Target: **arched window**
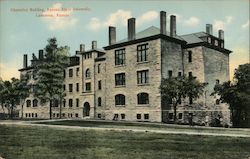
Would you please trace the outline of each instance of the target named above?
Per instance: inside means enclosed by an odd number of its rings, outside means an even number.
[[[39,100],[35,99],[33,101],[33,107],[37,107],[38,105],[38,101]]]
[[[26,107],[31,107],[31,100],[26,100]]]
[[[125,96],[123,94],[119,94],[115,96],[115,105],[125,105]]]
[[[139,93],[138,95],[137,93],[137,98],[138,104],[149,104],[149,97],[148,93]]]
[[[102,100],[100,96],[98,99],[98,106],[101,106],[102,104]]]
[[[86,69],[85,74],[86,79],[87,78],[91,78],[91,74],[90,69]]]

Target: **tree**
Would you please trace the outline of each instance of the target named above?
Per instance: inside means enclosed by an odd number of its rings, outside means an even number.
[[[220,101],[226,103],[228,103],[232,114],[232,122],[234,127],[249,127],[250,125],[250,65],[248,62],[247,64],[241,65],[235,71],[234,77],[234,81],[233,82],[229,81],[222,83],[224,84],[219,84],[215,85],[213,94],[212,95],[218,94],[220,97]]]
[[[25,103],[25,99],[29,96],[30,92],[29,89],[30,91],[30,85],[28,84],[29,80],[28,74],[24,74],[26,75],[21,75],[20,79],[17,85],[18,96],[20,101],[21,111],[21,118],[23,118],[23,108]]]
[[[18,89],[18,85],[20,81],[18,79],[14,78],[12,78],[11,81],[1,81],[0,91],[0,95],[1,103],[2,107],[6,107],[8,111],[9,117],[12,118],[13,118],[14,112],[14,108],[18,105],[20,101]]]
[[[173,103],[174,111],[174,121],[175,123],[177,118],[176,115],[178,113],[176,113],[178,102],[188,97],[192,99],[196,99],[200,97],[203,93],[206,83],[201,83],[193,77],[189,77],[184,76],[180,77],[174,77],[163,79],[162,78],[162,82],[160,88],[163,99],[163,100],[167,101],[171,101]]]
[[[34,90],[35,96],[39,98],[40,99],[42,103],[49,102],[49,108],[50,120],[52,117],[52,107],[54,107],[58,102],[59,100],[60,108],[61,109],[62,98],[65,96],[63,87],[64,77],[64,70],[68,64],[69,58],[68,59],[69,51],[69,47],[66,46],[62,47],[58,47],[56,38],[50,38],[52,39],[48,39],[48,43],[46,47],[45,48],[45,59],[39,64],[35,67],[35,72],[37,72],[37,81],[36,86]]]

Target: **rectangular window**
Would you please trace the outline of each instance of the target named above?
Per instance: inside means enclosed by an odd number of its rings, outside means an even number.
[[[172,76],[172,70],[169,70],[168,73],[168,77],[171,78]]]
[[[192,61],[192,51],[188,51],[188,62],[191,63]]]
[[[75,117],[78,118],[78,113],[77,114],[76,112]]]
[[[79,76],[79,68],[80,67],[76,68],[76,76]]]
[[[72,92],[73,90],[73,84],[69,84],[69,92]]]
[[[149,119],[149,114],[144,114],[144,119],[147,120]]]
[[[86,91],[91,91],[91,83],[90,82],[88,83],[85,84]]]
[[[73,69],[69,69],[69,77],[73,77]]]
[[[101,90],[102,88],[101,81],[102,80],[98,81],[98,89]]]
[[[188,75],[189,78],[193,77],[192,72],[189,72]]]
[[[36,112],[35,115],[36,119],[38,116]]]
[[[65,117],[65,113],[62,113],[62,117]]]
[[[79,83],[76,83],[76,92],[79,92]]]
[[[59,118],[59,113],[57,113],[57,118]]]
[[[121,114],[121,119],[125,119],[125,114]]]
[[[141,119],[141,114],[137,114],[137,119]]]
[[[66,85],[64,83],[63,88],[64,92],[66,89]]]
[[[115,65],[124,65],[125,63],[125,49],[121,49],[119,50],[115,50]]]
[[[100,69],[101,64],[98,64],[98,66],[97,70],[98,68],[97,72],[100,73],[100,71],[101,67]]]
[[[178,72],[178,76],[181,77],[182,76],[182,72]]]
[[[101,106],[102,104],[102,100],[100,96],[98,99],[98,106]]]
[[[182,119],[183,115],[184,114],[180,113],[178,115],[178,119]]]
[[[149,83],[149,71],[148,70],[144,70],[142,71],[137,71],[137,84],[144,84]]]
[[[69,99],[69,107],[72,107],[73,105],[73,100],[71,99]]]
[[[77,97],[76,102],[76,107],[79,107],[79,99]]]
[[[142,45],[138,45],[137,48],[137,62],[142,62],[147,61],[147,56],[148,44],[144,44]]]
[[[115,74],[115,84],[116,86],[125,85],[125,73],[118,73],[120,74]]]

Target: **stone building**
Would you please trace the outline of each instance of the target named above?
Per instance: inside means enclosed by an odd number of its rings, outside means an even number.
[[[167,18],[166,12],[160,11],[160,28],[152,26],[140,32],[136,33],[136,19],[132,18],[128,19],[128,37],[119,41],[116,40],[116,28],[112,26],[109,27],[109,34],[108,36],[109,44],[101,49],[97,49],[97,41],[92,41],[92,50],[85,50],[85,44],[80,44],[80,50],[76,52],[75,56],[70,57],[70,64],[65,70],[65,89],[66,95],[62,108],[56,107],[53,108],[53,118],[89,118],[111,120],[142,121],[159,122],[169,122],[173,121],[173,108],[171,104],[165,104],[162,100],[159,88],[162,78],[168,78],[174,76],[195,76],[199,81],[208,83],[204,95],[195,101],[191,99],[180,102],[177,111],[178,122],[183,123],[188,123],[188,115],[192,115],[194,123],[203,124],[212,123],[219,115],[225,125],[230,123],[230,113],[227,105],[219,102],[218,97],[210,95],[216,82],[223,82],[229,80],[229,55],[231,51],[224,48],[224,31],[218,30],[218,37],[214,36],[211,23],[206,25],[206,32],[199,32],[186,35],[177,35],[176,30],[176,16],[170,15],[170,30],[167,32]],[[48,104],[43,106],[39,104],[39,99],[34,99],[32,94],[26,100],[26,104],[23,109],[23,118],[49,118],[49,108]],[[43,58],[43,51],[39,50],[39,59],[33,59],[30,66],[27,65],[27,55],[24,55],[24,67],[20,70],[21,74],[30,74],[30,82],[36,84],[32,77],[32,65]]]

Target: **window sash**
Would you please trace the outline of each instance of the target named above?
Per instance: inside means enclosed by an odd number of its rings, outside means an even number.
[[[149,95],[146,93],[140,93],[136,96],[138,96],[138,104],[149,104]]]
[[[149,74],[148,76],[149,72],[148,74],[149,71],[147,70],[143,70],[145,71],[138,71],[137,74],[137,83],[140,84],[144,84],[149,83]]]
[[[116,95],[115,98],[115,105],[125,105],[125,96],[123,95]]]
[[[137,46],[137,62],[142,62],[147,61],[147,54],[148,46],[147,48],[148,44],[144,44],[142,45]]]
[[[125,85],[125,73],[121,73],[119,74],[115,74],[115,85],[117,86],[121,85]]]
[[[125,64],[125,49],[120,49],[122,50],[115,50],[115,65],[121,65]]]

